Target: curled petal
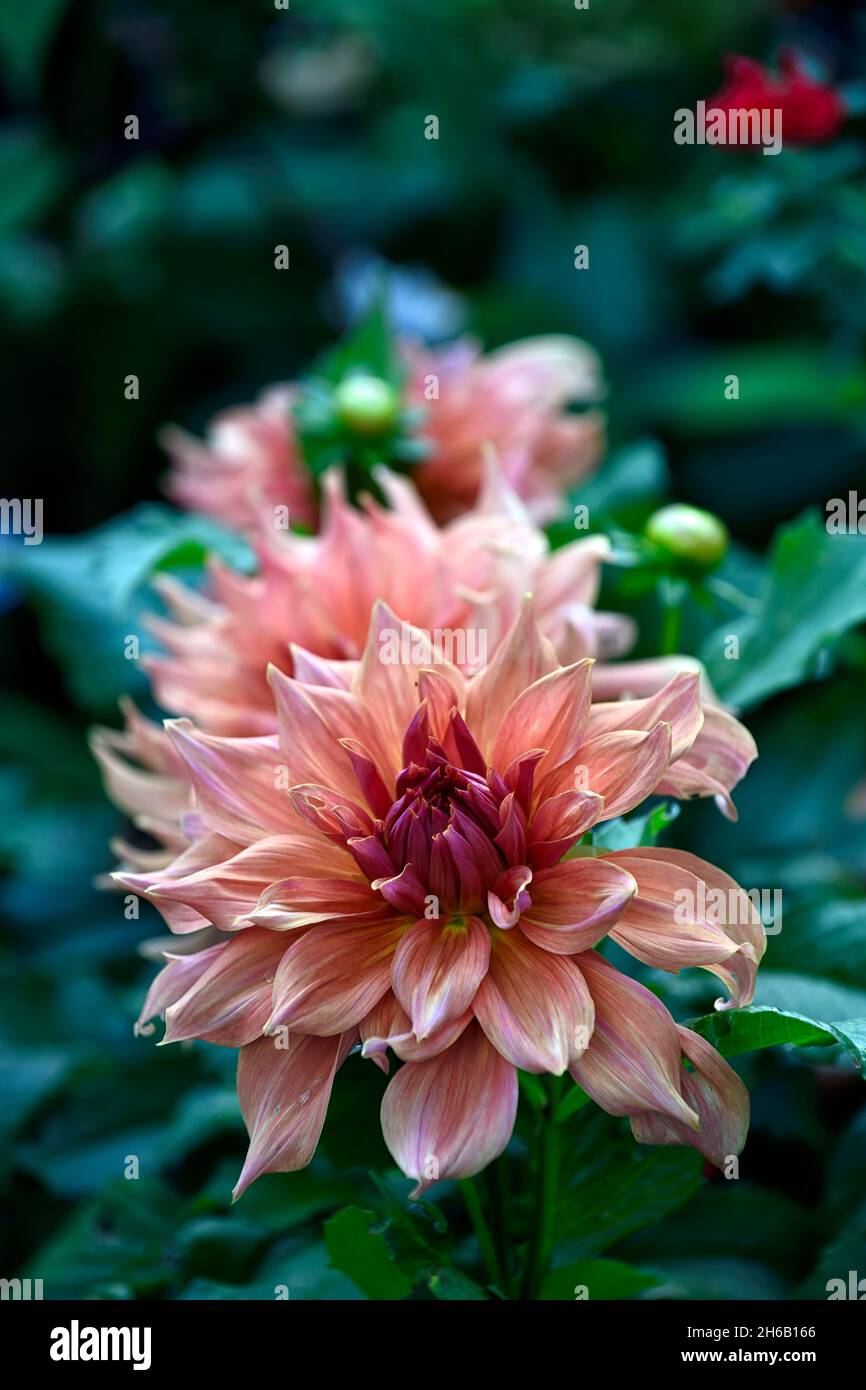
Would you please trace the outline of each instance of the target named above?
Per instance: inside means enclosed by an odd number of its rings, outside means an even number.
[[[513,1129],[517,1103],[517,1076],[515,1068],[497,1052],[477,1025],[471,1024],[449,1048],[424,1061],[405,1063],[389,1084],[382,1101],[381,1116],[383,1134],[389,1150],[404,1174],[416,1180],[415,1197],[439,1179],[473,1176],[496,1158],[507,1145]]]
[[[676,973],[688,966],[720,967],[716,972],[727,981],[731,981],[736,1005],[750,1002],[753,995],[757,961],[751,942],[738,942],[726,929],[727,906],[721,914],[715,914],[706,887],[695,875],[668,858],[666,850],[656,850],[648,854],[623,851],[604,856],[608,862],[615,862],[635,878],[639,889],[611,934],[620,946],[645,964]],[[732,910],[754,914],[754,909],[745,894],[739,889]],[[742,960],[732,960],[739,954]]]
[[[530,861],[535,869],[543,869],[558,863],[566,852],[601,816],[604,805],[604,798],[594,792],[573,790],[560,793],[540,802],[527,831]]]
[[[728,875],[710,863],[683,851],[664,848],[638,848],[605,856],[633,874],[638,884],[638,895],[613,934],[619,940],[620,927],[623,933],[620,943],[637,958],[665,969],[675,969],[674,957],[681,939],[684,954],[680,965],[702,965],[723,981],[732,995],[727,1007],[742,1007],[753,1001],[758,966],[766,949],[766,934],[759,914],[746,892]],[[708,959],[716,948],[718,952],[715,960]]]
[[[654,994],[610,965],[598,953],[588,952],[576,959],[595,1003],[595,1029],[585,1054],[570,1064],[571,1077],[605,1110],[612,1115],[634,1115],[650,1110],[675,1118],[691,1129],[698,1128],[699,1116],[683,1098],[681,1084],[680,1044],[674,1020]]]
[[[689,751],[670,766],[658,788],[659,793],[684,798],[712,795],[725,816],[732,821],[738,818],[730,793],[742,779],[757,756],[757,747],[750,732],[729,713],[714,706],[705,706],[703,728]]]
[[[721,1169],[728,1159],[741,1153],[748,1130],[750,1108],[748,1091],[734,1070],[707,1041],[689,1029],[678,1026],[677,1032],[682,1050],[691,1065],[691,1070],[683,1069],[681,1080],[682,1092],[687,1104],[699,1115],[700,1127],[696,1130],[667,1114],[645,1112],[631,1117],[631,1127],[638,1142],[654,1144],[690,1144]]]
[[[584,978],[571,956],[555,955],[536,946],[519,933],[495,933],[488,972],[477,990],[472,1009],[492,1045],[513,1065],[529,1072],[559,1075],[586,1050],[594,1027],[594,1006]]]
[[[669,765],[672,735],[670,724],[660,723],[648,732],[630,730],[614,731],[588,740],[578,752],[578,766],[583,767],[590,789],[604,797],[604,819],[612,819],[636,807],[657,789]]]
[[[263,1173],[296,1171],[309,1163],[315,1151],[324,1121],[335,1073],[357,1040],[357,1029],[338,1036],[323,1038],[304,1035],[290,1035],[287,1047],[280,1046],[282,1039],[261,1038],[240,1048],[237,1081],[239,1101],[250,1138],[250,1146],[234,1194],[235,1199]]]
[[[631,875],[617,866],[592,857],[577,857],[535,874],[531,886],[531,905],[520,915],[520,929],[535,944],[556,954],[570,954],[586,950],[600,940],[619,919],[636,891],[636,884]]]
[[[403,1061],[423,1061],[443,1051],[457,1039],[472,1020],[472,1014],[470,1010],[436,1029],[420,1042],[416,1036],[409,1017],[402,1008],[393,992],[388,991],[360,1024],[363,1056],[372,1059],[387,1075],[389,1068],[387,1053],[389,1047]]]
[[[651,730],[660,722],[670,723],[672,735],[671,757],[672,761],[682,756],[694,743],[701,730],[704,718],[700,694],[700,676],[695,672],[680,672],[656,693],[645,699],[621,699],[614,702],[601,702],[593,705],[589,722],[588,738],[592,738],[619,730]]]

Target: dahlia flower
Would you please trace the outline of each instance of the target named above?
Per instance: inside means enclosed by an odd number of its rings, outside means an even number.
[[[735,1073],[703,1038],[676,1024],[656,995],[609,963],[596,949],[607,936],[640,961],[669,972],[700,965],[720,977],[734,1006],[750,1002],[764,942],[761,924],[744,894],[736,922],[721,925],[700,912],[700,882],[729,891],[737,886],[717,869],[690,855],[660,848],[597,853],[577,844],[589,828],[633,809],[672,778],[695,744],[704,720],[697,673],[680,673],[648,699],[592,703],[590,659],[561,666],[527,604],[490,664],[468,682],[455,666],[437,662],[419,630],[409,663],[382,661],[382,638],[400,621],[383,603],[376,606],[361,662],[327,669],[327,683],[313,683],[270,669],[279,733],[242,738],[210,736],[183,719],[167,725],[174,756],[183,761],[194,789],[195,807],[182,818],[189,845],[166,867],[117,879],[152,900],[188,949],[170,953],[144,1004],[138,1025],[164,1013],[167,1041],[197,1038],[240,1049],[237,1089],[251,1144],[235,1193],[266,1172],[295,1170],[308,1163],[317,1145],[336,1072],[355,1048],[388,1071],[391,1053],[403,1063],[385,1090],[381,1115],[384,1138],[398,1166],[422,1189],[440,1178],[472,1175],[494,1159],[510,1140],[517,1102],[517,1070],[570,1075],[605,1111],[628,1118],[639,1141],[692,1144],[717,1165],[741,1149],[748,1121],[748,1095]]]
[[[706,102],[707,110],[778,109],[782,112],[782,139],[789,144],[809,144],[827,141],[837,134],[846,119],[845,103],[838,91],[811,78],[797,53],[791,49],[783,49],[779,58],[779,76],[775,75],[752,58],[741,55],[728,55],[725,60],[726,76],[723,88]]]
[[[599,362],[587,345],[566,337],[544,337],[522,341],[484,356],[468,339],[440,349],[422,349],[407,343],[401,348],[408,372],[403,403],[421,417],[414,431],[426,442],[427,456],[412,469],[413,480],[437,520],[449,520],[473,505],[483,487],[485,450],[495,448],[507,479],[538,520],[547,520],[561,512],[563,488],[596,470],[604,436],[600,413],[568,414],[569,404],[595,401],[601,393]],[[293,385],[270,388],[257,404],[223,412],[212,423],[204,444],[176,426],[163,432],[162,440],[173,462],[166,488],[174,502],[236,528],[255,531],[276,505],[287,505],[292,519],[311,528],[315,526],[316,500],[311,476],[305,468],[292,410],[304,388]]]
[[[610,544],[600,535],[578,540],[550,555],[547,541],[491,459],[477,505],[441,528],[434,523],[412,484],[381,467],[374,476],[390,506],[384,509],[368,497],[361,512],[347,503],[337,471],[324,476],[322,531],[312,538],[269,527],[254,534],[258,573],[247,577],[218,562],[212,566],[210,589],[204,596],[165,576],[156,581],[171,617],[150,622],[165,652],[145,659],[157,700],[164,709],[189,716],[209,731],[233,736],[275,731],[276,719],[266,674],[268,662],[292,675],[292,645],[327,659],[356,659],[364,648],[373,604],[381,597],[405,621],[439,636],[453,650],[447,653],[467,674],[487,662],[514,621],[525,593],[534,591],[539,621],[565,656],[618,656],[628,649],[634,636],[631,620],[595,610],[602,562],[610,557]],[[310,679],[321,681],[323,668],[317,666]]]
[[[346,504],[336,474],[325,479],[323,533],[315,538],[271,531],[258,537],[259,573],[251,578],[216,563],[207,594],[192,590],[166,575],[157,582],[172,617],[151,621],[164,651],[144,658],[158,703],[166,710],[192,718],[204,731],[229,736],[274,734],[278,723],[267,675],[268,664],[315,685],[346,680],[363,648],[374,603],[382,597],[405,624],[453,638],[454,656],[492,658],[515,619],[523,596],[533,591],[535,618],[563,662],[620,655],[633,641],[633,625],[627,618],[595,610],[602,563],[611,556],[609,543],[600,535],[578,540],[550,554],[546,539],[492,463],[483,492],[475,508],[440,529],[433,523],[411,484],[383,469],[376,476],[392,507],[387,510],[370,501],[362,513]],[[188,770],[162,729],[124,701],[125,730],[97,729],[91,742],[111,798],[164,848],[147,852],[128,844],[117,845],[124,865],[150,867],[188,842],[178,823],[192,796]],[[703,677],[703,725],[691,749],[670,768],[660,791],[678,797],[713,795],[727,816],[736,817],[731,794],[757,753],[750,735],[719,703]],[[682,656],[595,666],[594,697],[607,701],[656,693],[678,670],[701,670],[698,662]],[[464,672],[471,677],[478,663],[467,661]]]

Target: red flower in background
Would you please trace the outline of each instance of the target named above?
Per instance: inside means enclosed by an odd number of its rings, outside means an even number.
[[[790,49],[780,53],[778,77],[753,59],[740,55],[729,55],[725,58],[726,80],[721,90],[706,103],[707,110],[780,108],[782,112],[782,135],[785,142],[804,144],[822,142],[830,139],[838,132],[845,120],[845,108],[841,96],[833,88],[825,86],[809,77],[797,54]]]

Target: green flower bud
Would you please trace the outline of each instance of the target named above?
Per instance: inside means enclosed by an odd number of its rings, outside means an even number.
[[[656,511],[649,519],[645,528],[645,537],[668,555],[695,569],[706,571],[714,569],[726,554],[729,541],[728,531],[723,522],[710,512],[684,504],[673,504]]]
[[[346,377],[334,391],[333,406],[342,424],[357,434],[370,437],[387,434],[394,427],[400,408],[400,401],[397,392],[383,379],[364,373],[356,373]]]

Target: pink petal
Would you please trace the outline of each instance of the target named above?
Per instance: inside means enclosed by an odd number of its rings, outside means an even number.
[[[233,937],[186,993],[167,1009],[164,1043],[196,1038],[231,1047],[243,1046],[259,1037],[271,1010],[273,982],[279,962],[285,950],[285,939],[264,930],[252,929]]]
[[[632,905],[640,915],[631,920],[631,908],[616,928],[629,934],[621,942],[631,953],[650,964],[661,964],[660,958],[650,960],[640,952],[665,953],[664,936],[672,943],[666,953],[672,962],[673,938],[684,931],[693,937],[692,952],[698,949],[697,935],[708,947],[711,937],[718,942],[719,954],[717,960],[682,959],[681,964],[701,964],[722,980],[732,994],[728,1007],[748,1005],[753,1000],[758,966],[766,950],[766,935],[759,913],[736,881],[712,864],[684,851],[662,848],[639,848],[604,856],[632,872],[639,884],[638,897]],[[703,916],[699,927],[683,928],[672,921],[674,909],[680,903],[691,905]],[[641,925],[655,931],[652,942]],[[678,890],[683,895],[675,904],[672,897]],[[636,908],[645,893],[646,907]],[[674,969],[673,962],[660,968]]]
[[[232,857],[189,874],[164,874],[147,892],[160,908],[165,900],[186,904],[222,930],[234,930],[244,925],[265,892],[282,879],[291,865],[303,862],[307,867],[324,873],[333,872],[334,865],[345,872],[351,862],[346,855],[318,836],[301,834],[263,838]]]
[[[737,814],[730,793],[742,779],[757,756],[755,741],[747,729],[731,715],[715,706],[705,706],[703,728],[689,751],[669,767],[657,790],[661,793],[683,798],[712,795],[728,819],[737,820]]]
[[[604,800],[596,792],[574,790],[560,793],[541,802],[530,822],[527,833],[529,858],[533,868],[540,870],[558,863],[566,852],[599,818],[603,812]]]
[[[278,881],[265,890],[249,916],[251,922],[280,932],[331,921],[352,918],[357,922],[382,920],[382,900],[364,879],[296,877]]]
[[[490,955],[490,938],[488,930],[478,917],[468,916],[436,920],[418,920],[402,938],[394,955],[391,967],[392,988],[397,999],[410,1018],[417,1040],[422,1041],[444,1025],[465,1014],[486,971]]]
[[[165,724],[172,743],[186,764],[196,792],[199,811],[211,829],[243,846],[270,835],[289,832],[297,828],[297,820],[286,792],[277,789],[277,771],[282,758],[275,737],[221,738],[196,731],[188,720],[173,720]]]
[[[587,740],[577,755],[578,764],[585,769],[589,788],[605,798],[603,820],[611,819],[626,813],[655,792],[670,762],[671,725],[661,723],[648,733],[630,730],[616,731]]]
[[[741,1152],[747,1136],[750,1108],[748,1091],[736,1073],[707,1041],[687,1028],[677,1026],[677,1032],[683,1052],[692,1064],[694,1070],[682,1072],[681,1083],[684,1100],[699,1115],[700,1127],[695,1130],[666,1114],[643,1112],[631,1118],[631,1127],[638,1142],[654,1144],[689,1143],[719,1168],[723,1168],[727,1160]]]
[[[531,603],[526,602],[517,621],[487,667],[483,668],[469,683],[466,704],[467,722],[482,752],[489,761],[501,725],[509,708],[525,689],[541,678],[557,670],[559,665],[552,647],[537,628]]]
[[[576,960],[586,980],[595,1005],[595,1029],[586,1053],[569,1065],[572,1078],[606,1111],[613,1115],[634,1115],[651,1109],[673,1117],[696,1129],[699,1117],[683,1098],[679,1040],[674,1021],[660,1001],[648,990],[610,965],[599,954],[589,951]]]
[[[291,1034],[288,1049],[278,1046],[280,1039],[262,1038],[243,1047],[239,1056],[237,1084],[240,1104],[251,1142],[234,1194],[235,1199],[263,1173],[295,1171],[306,1166],[314,1154],[325,1118],[334,1076],[357,1038],[357,1029],[339,1036],[324,1038]]]
[[[389,987],[391,959],[407,923],[389,918],[374,924],[338,923],[315,926],[291,945],[282,958],[273,986],[273,1011],[265,1026],[269,1034],[281,1026],[329,1037],[355,1026],[374,1006]]]
[[[646,699],[622,699],[609,703],[593,703],[589,722],[588,739],[619,730],[651,730],[660,722],[670,723],[672,732],[671,761],[681,757],[694,743],[704,724],[700,693],[700,679],[697,673],[681,672],[675,676],[661,689]]]
[[[520,915],[520,930],[535,944],[556,954],[571,954],[586,950],[602,938],[619,919],[636,891],[636,884],[630,874],[600,859],[582,856],[564,861],[551,868],[542,870],[534,876],[531,887],[532,904]]]
[[[583,661],[552,672],[522,691],[505,713],[495,743],[491,763],[498,768],[503,768],[529,750],[544,748],[548,751],[538,768],[536,790],[539,797],[571,788],[566,771],[566,786],[561,785],[563,770],[573,757],[581,742],[589,717],[591,694],[591,662]]]
[[[273,667],[269,670],[269,678],[277,708],[279,727],[280,756],[274,760],[286,765],[288,785],[320,784],[349,799],[358,798],[358,786],[350,759],[340,739],[355,739],[373,756],[386,780],[392,782],[396,771],[396,758],[389,764],[369,713],[355,695],[344,689],[307,685],[286,676]]]
[[[149,1021],[155,1017],[164,1016],[169,1006],[182,997],[209,968],[225,948],[226,942],[220,942],[201,951],[176,956],[165,953],[166,964],[152,982],[134,1028],[135,1035],[150,1035],[154,1030]]]
[[[580,1056],[588,1045],[594,1024],[594,1004],[581,972],[571,957],[553,954],[534,945],[519,932],[495,933],[489,969],[475,996],[472,1010],[493,1046],[513,1065],[529,1072],[561,1075],[572,1060]]]
[[[386,1145],[402,1171],[417,1182],[414,1197],[440,1179],[468,1177],[478,1172],[499,1155],[511,1137],[517,1108],[517,1072],[490,1044],[479,1027],[471,1024],[449,1048],[425,1061],[405,1063],[389,1084],[382,1101],[381,1120]]]
[[[472,1014],[470,1010],[433,1031],[423,1041],[419,1041],[413,1030],[409,1016],[403,1010],[392,991],[388,991],[361,1022],[362,1056],[371,1058],[387,1075],[389,1068],[387,1053],[389,1047],[403,1061],[422,1061],[443,1051],[457,1039],[472,1020]]]

